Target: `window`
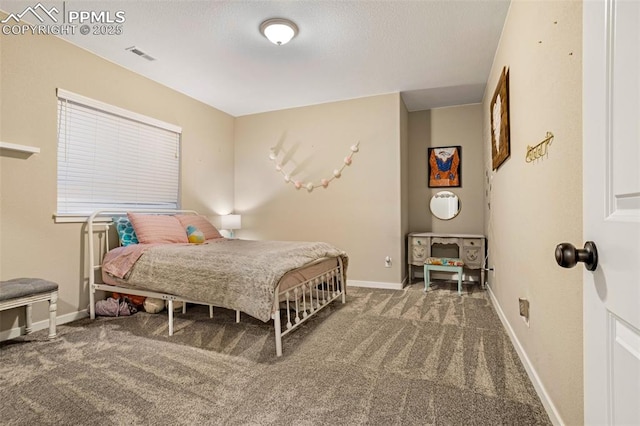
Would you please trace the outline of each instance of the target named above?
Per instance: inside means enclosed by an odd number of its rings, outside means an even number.
[[[164,122],[62,90],[58,88],[58,180],[57,216],[85,216],[98,209],[131,209],[152,208],[167,209],[178,208],[179,182],[179,157],[181,128]]]

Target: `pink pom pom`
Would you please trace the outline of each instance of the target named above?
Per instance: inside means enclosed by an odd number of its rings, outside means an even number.
[[[326,179],[322,179],[321,182],[322,187],[327,188],[329,184],[329,181]]]
[[[301,184],[299,181],[295,181],[297,182],[294,182],[294,185],[296,189],[300,189],[302,185]]]
[[[344,162],[346,165],[350,165],[352,163],[352,159],[351,156],[347,156],[346,158],[345,156]]]

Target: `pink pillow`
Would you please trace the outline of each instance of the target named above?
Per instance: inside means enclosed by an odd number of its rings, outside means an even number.
[[[129,213],[127,215],[135,231],[140,243],[189,243],[188,238],[186,233],[180,222],[175,216]]]
[[[191,225],[202,231],[206,240],[218,238],[222,238],[222,236],[219,232],[204,216],[198,215],[176,215],[177,218],[182,225],[186,233],[186,228]]]

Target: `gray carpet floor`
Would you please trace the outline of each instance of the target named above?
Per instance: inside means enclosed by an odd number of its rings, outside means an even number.
[[[191,306],[186,314],[176,314],[174,337],[167,336],[166,314],[138,313],[130,317],[85,319],[57,327],[60,335],[54,340],[46,339],[46,330],[0,343],[0,423],[6,425],[120,425],[432,425],[547,425],[551,423],[486,294],[475,287],[465,287],[464,296],[458,296],[454,285],[443,284],[424,294],[420,282],[399,291],[350,287],[346,305],[337,301],[283,340],[284,357],[276,358],[272,326],[245,316],[237,325],[234,312],[217,308],[213,319],[208,319],[208,307]]]

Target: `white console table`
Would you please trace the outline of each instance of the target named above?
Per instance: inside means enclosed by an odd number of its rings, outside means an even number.
[[[432,246],[438,244],[452,244],[458,246],[458,257],[464,261],[464,269],[480,270],[480,283],[484,289],[485,283],[484,264],[486,249],[486,238],[484,235],[466,234],[451,234],[426,232],[424,233],[410,233],[408,236],[408,262],[409,284],[413,279],[413,266],[423,267],[426,259],[432,255]]]

